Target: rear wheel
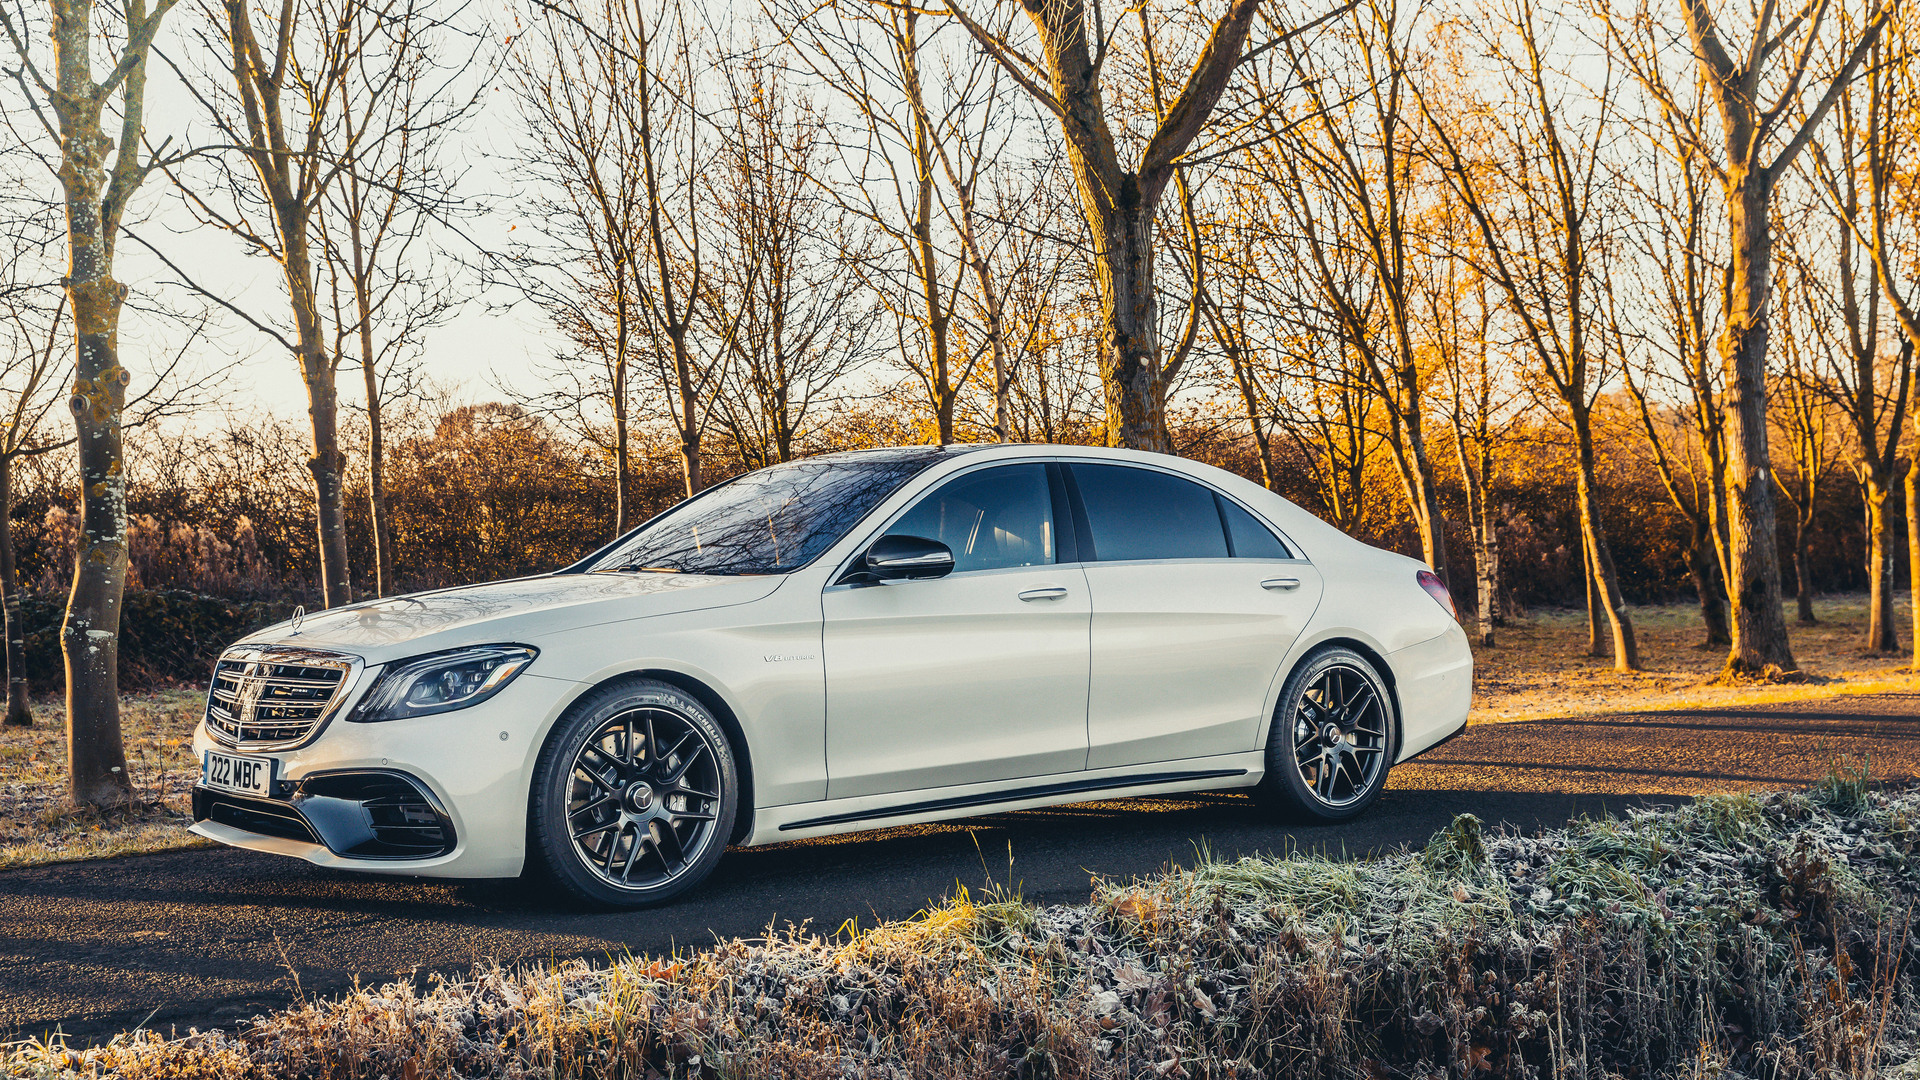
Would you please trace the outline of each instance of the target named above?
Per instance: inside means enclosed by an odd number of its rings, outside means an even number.
[[[723,854],[737,813],[738,776],[730,744],[709,709],[683,690],[658,681],[635,679],[601,688],[576,705],[556,728],[537,764],[529,824],[529,861],[572,896],[596,905],[631,908],[663,903],[693,888],[710,873]]]
[[[1363,655],[1343,647],[1332,647],[1311,655],[1296,668],[1283,689],[1268,739],[1266,773],[1254,796],[1265,806],[1311,822],[1331,823],[1349,820],[1364,811],[1383,789],[1397,744],[1397,721],[1392,696],[1377,669]]]

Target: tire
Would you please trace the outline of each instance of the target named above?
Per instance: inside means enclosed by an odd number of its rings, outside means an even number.
[[[1291,819],[1316,824],[1343,822],[1355,818],[1370,806],[1384,786],[1399,744],[1399,723],[1393,696],[1374,664],[1352,649],[1334,646],[1310,654],[1290,675],[1279,699],[1266,750],[1266,774],[1253,793],[1258,804]]]
[[[537,761],[529,809],[527,870],[577,900],[596,907],[629,909],[664,904],[698,886],[722,859],[736,819],[740,786],[732,746],[711,711],[686,691],[653,679],[627,679],[599,688],[575,704],[556,726]]]

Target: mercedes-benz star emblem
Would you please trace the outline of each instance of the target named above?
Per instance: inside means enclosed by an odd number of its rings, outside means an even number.
[[[296,606],[291,617],[291,633],[295,634],[299,634],[306,612],[304,606]]]

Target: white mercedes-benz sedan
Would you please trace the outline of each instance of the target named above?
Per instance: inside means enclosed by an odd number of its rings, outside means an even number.
[[[659,903],[695,887],[733,844],[746,846],[1098,798],[1237,788],[1298,821],[1337,822],[1361,813],[1381,792],[1390,768],[1465,728],[1472,659],[1443,584],[1418,562],[1357,542],[1254,482],[1181,458],[1096,448],[996,445],[841,452],[751,472],[678,504],[575,565],[541,576],[370,601],[264,629],[221,655],[194,746],[203,768],[194,792],[194,832],[228,844],[364,871],[451,877],[538,875],[580,900],[617,907]]]

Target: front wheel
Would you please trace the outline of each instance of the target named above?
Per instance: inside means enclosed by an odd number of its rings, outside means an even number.
[[[579,900],[606,907],[635,908],[663,903],[695,887],[719,862],[734,825],[740,784],[731,746],[709,709],[683,690],[655,680],[634,679],[602,687],[575,705],[555,729],[537,763],[529,819],[529,865]]]
[[[1312,823],[1344,822],[1360,814],[1383,789],[1395,750],[1397,718],[1391,694],[1376,667],[1356,651],[1333,646],[1308,657],[1289,678],[1279,700],[1266,751],[1266,774],[1253,793],[1260,804]]]

